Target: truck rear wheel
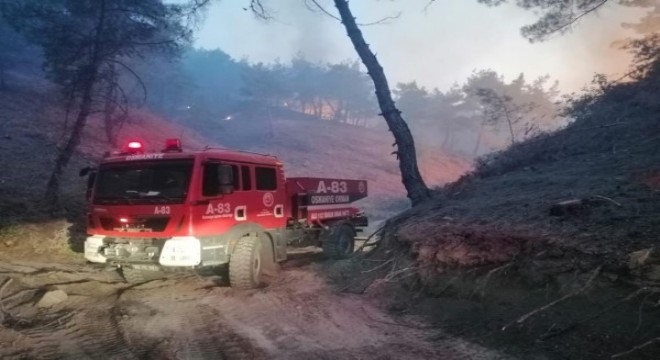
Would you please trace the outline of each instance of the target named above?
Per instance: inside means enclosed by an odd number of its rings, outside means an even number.
[[[346,259],[354,252],[355,233],[352,227],[347,224],[342,224],[340,225],[331,227],[328,231],[323,234],[321,239],[323,252],[328,257],[334,259]]]
[[[253,289],[259,287],[262,283],[263,262],[260,239],[255,236],[246,236],[239,240],[231,256],[229,264],[229,278],[231,287],[241,289]]]

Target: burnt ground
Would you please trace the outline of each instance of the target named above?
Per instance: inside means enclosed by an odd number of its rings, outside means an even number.
[[[338,282],[347,282],[348,292],[375,293],[393,313],[422,315],[430,324],[450,333],[522,358],[565,359],[660,359],[660,254],[657,249],[660,230],[660,125],[655,94],[633,84],[621,86],[606,102],[589,108],[588,114],[564,130],[537,138],[481,160],[474,172],[439,190],[435,199],[391,219],[379,248],[363,260],[357,260],[334,277]],[[369,270],[370,279],[350,280],[350,273]],[[378,263],[383,266],[372,271]]]

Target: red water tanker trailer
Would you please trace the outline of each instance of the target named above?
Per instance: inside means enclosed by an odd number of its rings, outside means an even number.
[[[286,178],[282,163],[274,156],[241,151],[209,148],[201,151],[183,151],[179,139],[170,139],[162,152],[146,153],[140,141],[130,141],[122,152],[106,156],[97,168],[81,169],[81,176],[88,176],[88,193],[87,238],[85,242],[85,256],[88,261],[116,266],[128,282],[140,282],[163,270],[227,268],[231,286],[239,288],[253,288],[261,285],[264,266],[287,260],[287,245],[294,243],[312,243],[321,247],[328,257],[337,259],[346,258],[353,252],[355,234],[368,224],[364,213],[350,204],[367,196],[367,181],[361,180],[304,177]]]

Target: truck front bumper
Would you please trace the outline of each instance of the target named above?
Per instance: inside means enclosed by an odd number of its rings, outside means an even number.
[[[113,263],[117,264],[136,263],[155,263],[163,266],[172,267],[192,267],[201,265],[201,253],[202,249],[200,240],[193,236],[173,237],[158,243],[151,243],[145,244],[144,239],[125,239],[121,242],[115,241],[116,239],[100,235],[94,235],[87,238],[85,242],[85,257],[88,261],[98,263]]]

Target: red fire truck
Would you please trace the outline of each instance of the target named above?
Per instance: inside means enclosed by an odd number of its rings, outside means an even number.
[[[85,258],[92,262],[109,264],[117,267],[128,282],[141,282],[158,272],[170,269],[204,269],[224,266],[228,271],[231,287],[252,288],[260,286],[265,266],[287,260],[287,245],[294,243],[312,243],[322,247],[324,253],[331,258],[346,258],[353,252],[355,234],[368,224],[366,216],[350,204],[367,196],[367,182],[363,180],[335,179],[303,177],[285,179],[282,163],[274,156],[234,150],[208,148],[202,151],[183,151],[179,139],[169,139],[161,152],[147,153],[141,141],[130,141],[123,151],[106,156],[97,168],[81,169],[81,176],[88,175],[88,197],[87,238],[85,242]]]

